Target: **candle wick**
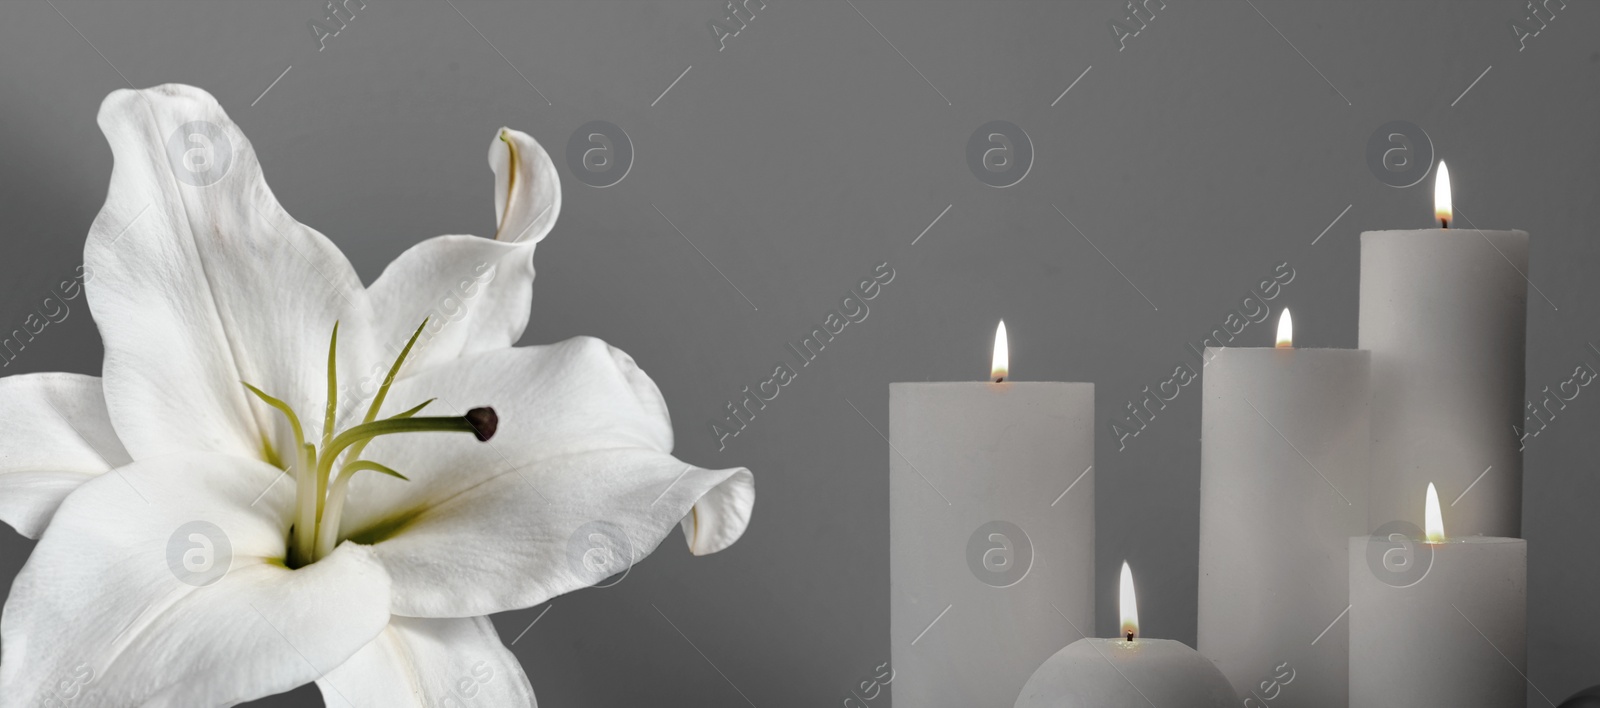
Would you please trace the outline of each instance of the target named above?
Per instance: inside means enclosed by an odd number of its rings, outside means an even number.
[[[1130,642],[1134,640],[1134,630],[1128,630],[1126,634],[1127,640]]]
[[[1441,228],[1445,229],[1449,229],[1449,219],[1442,218],[1438,220],[1440,221]]]
[[[1000,383],[1005,381],[1005,376],[999,376],[994,378],[994,383]]]

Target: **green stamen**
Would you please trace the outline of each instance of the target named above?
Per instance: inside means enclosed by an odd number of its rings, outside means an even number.
[[[336,352],[339,324],[336,320],[332,333],[328,350],[327,373],[327,395],[322,442],[322,448],[327,449],[329,440],[333,437],[333,430],[337,408],[337,385]]]
[[[247,382],[240,382],[251,392],[270,406],[282,412],[286,417],[291,426],[295,440],[295,449],[299,450],[304,444],[303,431],[299,419],[290,406],[280,400],[265,393]]]
[[[336,357],[339,322],[336,321],[331,335],[327,363],[327,396],[322,441],[322,449],[327,450],[332,437],[337,409],[337,361]],[[328,481],[327,474],[319,471],[317,482],[317,501],[316,517],[320,522]]]
[[[291,407],[281,400],[266,393],[247,382],[240,382],[252,393],[270,406],[282,412],[290,424],[295,440],[295,458],[294,473],[297,491],[297,520],[291,557],[291,564],[310,561],[314,547],[315,533],[306,520],[315,518],[316,500],[314,493],[316,486],[309,478],[316,468],[314,447],[304,442],[303,428],[298,417]],[[309,506],[311,515],[305,514]]]
[[[345,465],[347,468],[351,460],[358,460],[370,441],[370,439],[359,442],[353,445],[346,456],[347,461]],[[430,399],[408,410],[390,417],[392,419],[410,418],[437,399]],[[342,466],[341,471],[346,468]]]
[[[336,435],[323,452],[318,471],[319,478],[325,478],[331,469],[333,462],[346,447],[380,436],[402,433],[437,432],[470,432],[481,441],[487,441],[493,434],[497,418],[492,408],[475,408],[465,416],[453,417],[425,417],[393,418],[361,424]],[[486,422],[473,423],[474,416]],[[487,427],[487,432],[480,430]]]
[[[297,521],[295,527],[293,553],[290,559],[290,567],[299,567],[315,560],[316,527],[319,508],[319,486],[313,476],[318,469],[315,445],[307,444],[302,447],[299,467],[296,472],[297,501],[298,505]]]
[[[476,415],[493,417],[492,408],[476,408],[463,416],[454,416],[391,418],[362,424],[341,432],[332,439],[329,450],[333,455],[356,442],[378,436],[399,433],[422,432],[469,432],[486,441],[493,432],[480,433],[470,418]]]
[[[326,507],[327,511],[319,527],[315,552],[315,558],[321,558],[331,553],[337,542],[342,519],[342,512],[350,481],[357,472],[371,470],[395,477],[405,481],[410,480],[400,473],[384,465],[368,460],[357,460],[343,466],[331,485]]]
[[[327,370],[328,392],[320,447],[306,442],[300,419],[288,404],[243,381],[249,392],[285,415],[294,435],[295,453],[292,466],[296,483],[295,518],[286,565],[292,568],[302,567],[328,555],[339,540],[342,512],[351,479],[360,471],[375,471],[409,482],[405,476],[380,463],[359,458],[371,440],[384,435],[420,432],[471,432],[479,441],[487,441],[496,431],[499,419],[491,407],[474,408],[461,416],[416,417],[434,398],[382,420],[376,420],[392,384],[428,322],[424,320],[408,341],[389,370],[362,423],[342,432],[335,432],[337,408],[337,344],[339,324],[335,323],[329,344]],[[275,458],[270,442],[263,442],[264,457]],[[345,460],[336,475],[331,470],[342,455]]]
[[[432,398],[412,408],[390,417],[391,419],[408,418],[412,417],[433,402],[438,398]]]
[[[425,318],[407,342],[389,369],[362,422],[369,423],[375,420],[393,383],[415,344],[431,318]],[[363,442],[352,447],[348,456],[349,461],[359,459],[367,444]],[[392,417],[399,418],[409,418],[436,399],[430,399],[417,407]]]
[[[406,481],[410,481],[406,476],[382,464],[368,460],[361,460],[345,466],[341,471],[340,478],[345,479],[353,476],[357,471],[376,471]]]
[[[407,357],[426,326],[430,318],[425,318],[403,348],[389,370],[379,390],[375,396],[363,421],[365,423],[374,421],[391,386]]]

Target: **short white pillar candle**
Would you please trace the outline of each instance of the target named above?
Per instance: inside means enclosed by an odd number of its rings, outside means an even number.
[[[1445,538],[1435,490],[1427,486],[1426,539],[1409,538],[1397,531],[1353,538],[1349,540],[1350,628],[1350,705],[1354,708],[1401,706],[1408,708],[1522,708],[1526,703],[1526,542],[1520,539],[1476,536]]]

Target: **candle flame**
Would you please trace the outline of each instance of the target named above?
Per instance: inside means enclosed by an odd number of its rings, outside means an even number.
[[[1434,484],[1430,482],[1426,491],[1425,514],[1425,538],[1428,543],[1441,543],[1446,540],[1438,496]]]
[[[1289,310],[1286,307],[1282,312],[1278,324],[1276,339],[1276,348],[1293,348],[1293,339],[1292,332],[1293,328],[1291,315]]]
[[[994,342],[991,378],[996,383],[1004,381],[1008,374],[1008,363],[1009,357],[1006,329],[1003,319],[998,323]]]
[[[1435,213],[1443,228],[1448,228],[1453,217],[1452,194],[1449,172],[1445,162],[1440,160],[1435,182]]]
[[[1120,585],[1120,595],[1121,635],[1130,641],[1138,635],[1138,616],[1136,599],[1131,570],[1126,560],[1121,568]]]

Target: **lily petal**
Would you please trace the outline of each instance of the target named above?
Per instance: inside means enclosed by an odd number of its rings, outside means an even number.
[[[63,499],[83,482],[131,461],[111,426],[98,377],[68,373],[37,373],[0,378],[0,429],[8,434],[0,443],[0,518],[28,538],[38,538]]]
[[[187,449],[263,458],[263,439],[276,438],[277,452],[289,456],[274,412],[249,400],[239,381],[247,381],[305,411],[318,409],[324,400],[327,340],[336,320],[347,330],[366,331],[371,313],[359,279],[340,251],[321,234],[295,221],[280,206],[267,185],[249,141],[209,94],[193,87],[171,84],[143,90],[117,90],[103,102],[98,119],[116,158],[106,203],[92,226],[85,251],[86,263],[95,276],[85,287],[105,345],[104,388],[111,419],[128,450],[138,459]],[[366,337],[348,337],[341,347],[341,367],[365,372]],[[321,430],[316,415],[308,424]]]
[[[467,355],[512,346],[523,333],[529,318],[534,270],[532,259],[536,244],[549,233],[559,213],[561,200],[558,174],[548,154],[531,136],[503,127],[491,142],[488,160],[495,173],[495,197],[498,232],[495,240],[462,235],[440,236],[413,246],[390,264],[370,289],[382,344],[396,355],[425,317],[429,323],[401,376]]]
[[[348,543],[315,564],[294,571],[282,566],[293,489],[274,468],[258,461],[214,455],[187,454],[137,462],[89,481],[65,500],[13,585],[0,627],[5,653],[0,668],[0,693],[7,705],[36,706],[58,702],[87,706],[223,706],[278,693],[312,681],[345,662],[382,630],[389,618],[390,581],[368,548]]]
[[[425,617],[464,617],[525,608],[577,589],[594,585],[644,559],[693,508],[721,546],[737,538],[748,524],[753,498],[753,478],[747,469],[708,470],[688,465],[666,454],[645,449],[614,449],[564,456],[500,472],[409,517],[398,518],[374,538],[373,549],[393,579],[392,611],[398,615]],[[716,501],[703,507],[695,506],[708,496]]]
[[[394,617],[386,629],[352,658],[317,682],[328,708],[442,708],[480,706],[503,708],[535,708],[537,704],[529,681],[516,657],[505,647],[488,617],[437,619]]]
[[[754,503],[754,491],[753,476],[747,473],[731,477],[725,482],[710,489],[694,503],[690,513],[681,520],[680,525],[691,553],[697,557],[725,550],[740,538],[748,526]]]
[[[502,127],[495,142],[490,145],[489,160],[496,177],[496,214],[499,225],[495,240],[513,243],[540,241],[548,234],[559,216],[561,201],[559,175],[548,153],[528,134]]]
[[[378,438],[363,456],[395,468],[412,481],[406,482],[366,475],[353,480],[343,520],[344,536],[360,535],[361,530],[415,513],[517,466],[588,451],[633,447],[667,454],[674,443],[666,406],[657,387],[627,354],[595,338],[579,337],[551,345],[499,350],[471,356],[397,382],[387,398],[384,414],[392,414],[428,398],[439,397],[426,414],[463,413],[474,406],[494,406],[499,418],[499,432],[485,444],[466,436],[408,435]]]
[[[385,347],[381,369],[374,369],[362,394],[371,396],[392,361],[425,318],[428,324],[407,359],[402,378],[468,354],[511,347],[522,333],[530,316],[534,242],[506,243],[473,236],[451,235],[432,238],[409,248],[386,268],[368,292],[373,302],[380,344]]]

